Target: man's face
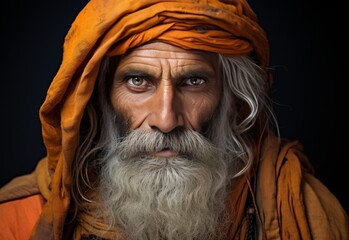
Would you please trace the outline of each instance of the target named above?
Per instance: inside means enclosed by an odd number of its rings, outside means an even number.
[[[181,127],[201,132],[203,127],[203,123],[208,121],[217,107],[219,102],[221,91],[221,83],[218,64],[218,57],[211,53],[196,51],[190,51],[168,44],[159,42],[155,42],[138,47],[121,59],[115,73],[111,91],[111,101],[114,109],[117,113],[126,118],[130,129],[158,130],[164,133],[170,132],[176,128]]]
[[[217,55],[199,51],[189,51],[164,43],[157,42],[138,47],[120,59],[114,77],[111,90],[111,102],[116,114],[119,118],[117,122],[112,116],[106,118],[114,124],[106,124],[107,145],[100,176],[99,194],[104,208],[102,212],[107,213],[111,223],[123,229],[124,233],[132,239],[208,239],[207,236],[215,236],[217,229],[216,227],[225,216],[226,188],[229,182],[228,165],[224,154],[204,133],[208,124],[214,124],[221,93],[220,69]],[[127,132],[119,133],[123,119],[127,122]]]

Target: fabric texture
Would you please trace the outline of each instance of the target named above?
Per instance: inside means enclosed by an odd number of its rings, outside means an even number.
[[[328,239],[349,239],[349,219],[347,214],[337,199],[319,180],[314,177],[314,172],[307,157],[304,153],[303,148],[299,141],[290,141],[283,139],[280,151],[276,151],[275,146],[279,144],[275,138],[268,138],[266,141],[262,159],[259,165],[257,182],[258,186],[257,191],[260,218],[263,223],[264,228],[261,229],[261,234],[267,239],[286,239],[290,240],[309,239],[323,240]]]
[[[0,204],[0,227],[1,225],[0,238],[2,240],[28,240],[35,224],[41,213],[44,202],[43,197],[39,194],[34,194],[26,197],[17,199]],[[25,188],[23,184],[21,186],[21,190],[27,190],[31,188]]]

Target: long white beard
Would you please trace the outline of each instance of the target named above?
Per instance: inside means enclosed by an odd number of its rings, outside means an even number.
[[[111,146],[109,152],[104,160],[101,175],[99,193],[103,208],[103,212],[108,214],[107,220],[112,227],[121,229],[127,239],[140,240],[174,239],[178,240],[193,239],[220,239],[224,234],[219,230],[225,215],[226,205],[226,189],[228,181],[227,165],[220,153],[201,135],[192,131],[180,131],[173,134],[165,134],[158,132],[147,132],[136,130],[127,135],[117,146]],[[170,158],[154,157],[152,153],[164,149],[172,149],[180,154]]]

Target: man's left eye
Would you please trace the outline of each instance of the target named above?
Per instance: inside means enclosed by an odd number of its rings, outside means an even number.
[[[184,83],[187,85],[193,86],[200,85],[206,82],[203,78],[194,77],[192,78],[187,79]]]

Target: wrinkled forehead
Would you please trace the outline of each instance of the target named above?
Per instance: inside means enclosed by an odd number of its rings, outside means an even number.
[[[175,60],[181,60],[195,64],[201,65],[202,64],[218,65],[218,54],[206,51],[198,50],[192,50],[184,49],[180,47],[159,41],[154,41],[156,42],[151,42],[132,49],[125,54],[120,58],[121,62],[130,61],[133,59],[141,60],[139,59],[153,60],[155,61],[163,59],[170,60],[168,61]]]

